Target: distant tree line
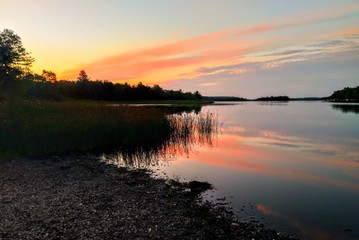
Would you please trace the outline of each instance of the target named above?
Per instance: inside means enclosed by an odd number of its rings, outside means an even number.
[[[330,96],[322,99],[325,100],[335,102],[359,102],[359,86],[352,88],[347,87],[341,90],[336,91]]]
[[[271,96],[269,97],[261,97],[256,99],[256,101],[288,101],[291,99],[287,96]]]
[[[239,97],[229,96],[207,96],[203,97],[205,100],[212,101],[248,101],[248,99]]]
[[[228,96],[206,96],[202,97],[206,100],[211,101],[288,101],[293,100],[286,96],[278,96],[262,97],[255,99],[250,99],[238,97]],[[305,100],[305,98],[301,99],[293,99],[296,100]],[[312,100],[315,98],[308,98],[308,100]],[[314,99],[317,100],[319,99]]]
[[[82,80],[72,81],[63,80],[57,81],[40,81],[36,78],[32,79],[13,80],[2,85],[1,89],[3,96],[7,95],[18,96],[27,99],[63,100],[68,98],[75,99],[103,100],[112,101],[152,100],[201,100],[201,95],[197,90],[195,93],[170,90],[165,90],[156,84],[152,87],[144,85],[141,82],[136,85],[122,84],[105,81],[95,80],[97,81],[80,81]]]
[[[43,70],[42,74],[31,73],[30,68],[34,60],[22,45],[21,39],[12,30],[6,29],[0,32],[0,100],[7,97],[16,96],[28,99],[32,98],[58,100],[69,98],[78,99],[105,100],[112,101],[143,100],[202,100],[201,94],[197,91],[195,93],[162,89],[158,84],[152,87],[144,85],[141,82],[136,85],[122,84],[99,80],[91,81],[85,71],[81,70],[76,81],[62,80],[58,81],[55,73],[47,70]]]

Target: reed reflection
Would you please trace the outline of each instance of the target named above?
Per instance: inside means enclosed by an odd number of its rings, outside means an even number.
[[[175,156],[184,155],[188,156],[193,150],[194,147],[206,145],[207,146],[211,146],[218,133],[219,128],[217,115],[209,112],[206,113],[186,112],[167,115],[167,125],[169,128],[168,134],[157,141],[136,144],[135,146],[128,146],[120,148],[114,153],[103,155],[103,160],[109,163],[122,166],[137,168],[146,168],[158,166],[162,162],[170,161]]]

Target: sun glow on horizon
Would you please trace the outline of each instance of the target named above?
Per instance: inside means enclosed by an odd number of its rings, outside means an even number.
[[[80,3],[62,3],[37,0],[31,3],[19,0],[3,2],[0,17],[3,27],[13,29],[23,40],[24,45],[36,60],[33,66],[33,71],[39,73],[44,69],[54,71],[60,79],[75,80],[81,68],[85,70],[92,80],[106,80],[115,82],[135,84],[139,82],[146,84],[158,84],[171,88],[182,88],[186,90],[199,90],[205,94],[238,95],[235,89],[247,89],[244,91],[264,91],[258,88],[258,83],[273,94],[277,92],[270,89],[274,79],[265,81],[271,71],[277,71],[282,75],[280,81],[289,94],[297,89],[309,93],[325,82],[336,89],[338,85],[351,86],[359,72],[352,67],[348,72],[341,62],[357,62],[359,47],[359,4],[355,1],[342,2],[334,0],[291,4],[283,3],[272,9],[270,3],[261,0],[258,4],[238,2],[214,2],[203,9],[203,4],[176,2],[169,4],[163,1],[138,5],[128,1],[100,3],[92,0],[83,9]],[[305,63],[319,66],[314,71],[321,83],[303,79],[294,71]],[[343,56],[334,69],[343,77],[327,80],[323,59],[339,59],[338,55]],[[285,79],[297,75],[294,83]],[[262,11],[258,6],[267,6],[266,11]],[[30,24],[35,27],[29,29]],[[18,16],[15,22],[14,16]]]
[[[342,29],[334,30],[338,33],[326,33],[337,36],[324,41],[322,36],[312,37],[307,41],[307,36],[303,36],[301,31],[293,37],[272,34],[278,32],[292,31],[306,27],[310,24],[318,24],[358,12],[359,5],[355,4],[350,7],[344,7],[335,11],[332,9],[326,13],[310,12],[305,19],[296,18],[283,20],[243,27],[235,27],[191,38],[161,44],[104,58],[81,66],[95,79],[104,79],[116,82],[126,82],[134,84],[140,82],[147,84],[168,84],[175,79],[196,79],[207,76],[227,73],[233,76],[243,74],[249,71],[258,71],[252,67],[244,67],[248,65],[258,65],[262,69],[278,68],[290,63],[313,60],[326,54],[350,50],[354,45],[359,46],[359,39],[347,41],[346,37],[351,38],[359,34],[359,30],[351,29],[349,37]],[[70,79],[75,77],[81,67],[59,73],[60,78]],[[195,84],[201,87],[213,87],[218,83],[208,82]],[[346,40],[348,44],[343,44]],[[214,69],[213,71],[207,69]]]

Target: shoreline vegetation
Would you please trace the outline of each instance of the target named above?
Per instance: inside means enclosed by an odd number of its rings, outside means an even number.
[[[323,99],[323,100],[333,102],[340,102],[355,103],[359,103],[359,86],[352,88],[347,87],[342,89],[342,90],[335,91],[331,96],[324,98]]]
[[[192,104],[165,104],[161,105],[131,104],[115,104],[107,102],[81,101],[39,101],[18,100],[14,101],[7,101],[0,103],[0,153],[0,160],[23,157],[37,157],[62,154],[81,153],[110,153],[125,149],[163,149],[174,143],[190,143],[193,136],[202,137],[210,136],[218,130],[217,117],[211,113],[200,113],[202,105]]]

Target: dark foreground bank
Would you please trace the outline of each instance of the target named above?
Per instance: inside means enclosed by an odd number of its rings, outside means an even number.
[[[256,223],[242,223],[234,220],[234,216],[224,208],[200,201],[197,195],[168,186],[164,180],[154,179],[144,171],[130,171],[101,163],[90,157],[68,157],[62,159],[57,157],[52,159],[24,160],[0,162],[0,239],[289,239],[285,236]]]

